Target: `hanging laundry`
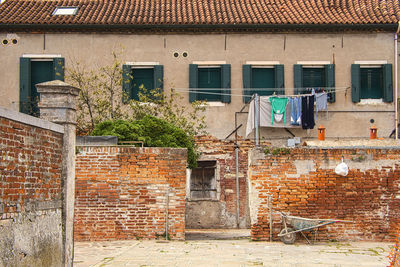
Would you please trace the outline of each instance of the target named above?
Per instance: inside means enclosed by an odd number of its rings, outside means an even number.
[[[291,97],[289,98],[290,102],[291,118],[291,125],[293,125],[297,126],[301,124],[301,98],[299,97]]]
[[[273,125],[271,123],[271,115],[273,117],[272,106],[269,100],[270,96],[260,96],[258,105],[260,111],[260,115],[259,126],[262,127],[286,128],[293,128],[299,126],[291,125],[288,121],[287,125],[282,119],[280,122],[275,121]],[[249,104],[249,111],[247,120],[246,135],[247,136],[252,132],[256,125],[255,106],[256,104],[254,99]],[[286,114],[291,114],[290,105],[286,105]]]
[[[272,108],[271,119],[271,124],[272,126],[274,122],[274,118],[277,122],[281,122],[283,116],[283,123],[286,124],[286,107],[288,103],[288,98],[284,97],[270,97],[269,100],[271,104]]]
[[[315,125],[314,116],[314,95],[310,95],[312,96],[302,96],[301,99],[301,120],[302,128],[305,129],[313,129]]]
[[[318,119],[318,112],[324,110],[326,110],[326,118],[328,121],[328,96],[326,92],[321,92],[323,93],[317,93],[315,94],[316,110],[316,119]]]

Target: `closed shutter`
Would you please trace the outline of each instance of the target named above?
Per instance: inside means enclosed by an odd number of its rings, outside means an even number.
[[[31,92],[31,63],[30,58],[22,58],[21,56],[20,61],[20,87],[19,108],[20,112],[27,114],[30,114],[31,108],[31,98],[30,100]]]
[[[329,101],[330,103],[334,103],[336,99],[335,88],[335,65],[333,64],[329,64],[325,66],[325,67],[326,87],[329,87],[330,93],[328,94],[329,96]]]
[[[198,65],[196,64],[190,64],[189,67],[189,102],[191,103],[196,101],[197,99],[198,78]]]
[[[393,102],[393,88],[392,69],[392,64],[385,64],[382,66],[383,74],[383,101],[386,102]]]
[[[230,103],[231,101],[231,89],[230,91],[231,85],[231,65],[229,64],[222,64],[221,67],[221,73],[222,77],[221,82],[221,86],[223,89],[221,90],[222,94],[221,101],[224,103]]]
[[[275,88],[278,88],[277,94],[279,95],[283,95],[285,94],[284,85],[284,65],[280,64],[278,64],[274,66],[275,68]]]
[[[123,98],[123,102],[125,103],[130,99],[132,99],[132,73],[131,75],[132,69],[130,65],[125,65],[125,63],[122,67],[122,89],[124,94]]]
[[[197,100],[204,100],[210,102],[214,101],[218,102],[222,101],[222,71],[221,67],[198,67],[198,83]]]
[[[53,63],[53,68],[54,72],[53,74],[54,80],[57,80],[64,81],[64,76],[65,62],[64,58],[54,58]]]
[[[352,95],[352,102],[356,103],[359,102],[360,102],[361,90],[360,68],[360,65],[358,64],[352,64],[351,67],[351,81],[352,85],[351,89]]]
[[[141,99],[140,94],[147,97],[152,98],[154,95],[155,84],[154,72],[154,68],[132,68],[131,72],[132,74],[132,88],[131,92],[132,98],[136,100],[146,101],[148,100]]]
[[[243,94],[244,94],[243,99],[244,103],[248,103],[250,101],[251,97],[245,95],[251,95],[252,93],[253,92],[249,89],[252,87],[252,70],[251,65],[246,64],[244,65],[243,66],[243,74],[242,72],[243,78],[242,76],[243,82],[243,89],[244,87]]]
[[[302,70],[302,65],[298,64],[294,64],[294,85],[295,89],[294,90],[294,94],[301,94],[303,91],[302,86],[303,88],[303,84],[302,77],[303,77]]]

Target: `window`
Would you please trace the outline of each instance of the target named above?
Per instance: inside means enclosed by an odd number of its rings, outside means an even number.
[[[56,7],[56,8],[52,14],[53,15],[76,15],[77,11],[78,11],[78,7]]]
[[[136,65],[125,64],[127,65],[123,65],[123,90],[127,95],[130,99],[139,100],[139,93],[147,94],[152,96],[152,90],[157,89],[162,91],[163,87],[163,65],[155,65],[149,66],[134,64]]]
[[[306,93],[305,88],[315,88],[317,87],[322,88],[326,87],[331,88],[335,88],[335,71],[334,64],[326,64],[318,66],[314,65],[310,65],[294,64],[294,80],[295,94],[299,94]],[[335,92],[331,91],[328,95],[328,102],[335,102]]]
[[[216,170],[217,162],[214,160],[210,160],[206,161],[198,161],[198,167],[192,170],[190,182],[190,199],[217,199],[216,178]]]
[[[214,101],[226,103],[230,103],[231,99],[230,80],[230,76],[231,68],[230,64],[225,64],[210,66],[194,64],[189,64],[189,85],[190,89],[189,96],[189,101],[192,102],[199,100],[209,101]]]
[[[279,64],[275,65],[267,66],[260,66],[245,64],[243,67],[243,81],[244,95],[243,99],[245,103],[249,102],[251,98],[249,95],[252,95],[256,93],[262,96],[272,95],[274,93],[282,95],[284,94],[284,66]],[[275,88],[278,90],[271,90],[271,88]]]
[[[393,97],[392,68],[392,64],[371,65],[365,64],[352,64],[351,68],[352,86],[352,101],[356,103],[356,102],[360,102],[361,99],[381,99],[385,102],[393,102]]]
[[[44,82],[54,80],[59,80],[64,81],[64,58],[58,57],[53,58],[21,57],[20,60],[20,101],[19,106],[20,112],[39,117],[39,110],[38,106],[39,98],[40,97],[35,85]]]

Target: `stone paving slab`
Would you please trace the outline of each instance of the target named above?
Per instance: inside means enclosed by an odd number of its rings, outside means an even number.
[[[263,266],[296,267],[383,267],[389,265],[388,254],[394,243],[370,242],[330,242],[311,245],[299,242],[292,245],[286,245],[280,242],[256,242],[244,239],[237,240],[199,240],[162,242],[158,241],[140,241],[136,240],[126,241],[91,242],[75,242],[75,253],[74,266],[78,267],[135,266],[188,266],[192,267],[209,266],[219,267],[226,266]]]

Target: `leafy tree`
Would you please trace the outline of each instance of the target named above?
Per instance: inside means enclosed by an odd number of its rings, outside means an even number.
[[[77,107],[77,122],[78,134],[84,135],[89,133],[100,123],[104,121],[111,120],[130,119],[128,120],[142,119],[147,115],[151,115],[162,119],[182,129],[190,136],[205,134],[205,130],[206,126],[204,113],[205,107],[202,102],[195,102],[191,104],[183,103],[183,97],[177,93],[172,89],[167,94],[159,88],[152,90],[148,90],[142,86],[140,87],[139,100],[129,99],[127,94],[123,92],[122,87],[123,82],[122,73],[122,62],[120,59],[122,52],[117,53],[113,51],[112,56],[113,59],[110,65],[102,66],[95,69],[90,68],[78,62],[73,62],[66,72],[66,80],[72,85],[81,89]]]
[[[108,135],[117,136],[120,141],[142,141],[146,147],[172,147],[176,148],[178,147],[187,148],[188,152],[188,162],[189,168],[195,168],[197,164],[198,155],[195,150],[194,138],[190,135],[180,128],[162,119],[157,118],[153,116],[147,115],[142,118],[143,119],[131,121],[125,120],[105,121],[97,125],[91,134],[95,136],[101,136]]]
[[[79,134],[86,134],[93,130],[96,125],[101,122],[107,120],[111,120],[124,119],[128,118],[128,111],[129,105],[124,104],[122,100],[125,96],[121,90],[122,80],[122,69],[118,53],[112,52],[113,61],[111,65],[102,66],[96,69],[90,69],[78,62],[72,63],[72,67],[67,70],[67,81],[72,85],[81,89],[78,100],[77,111],[77,126]]]

